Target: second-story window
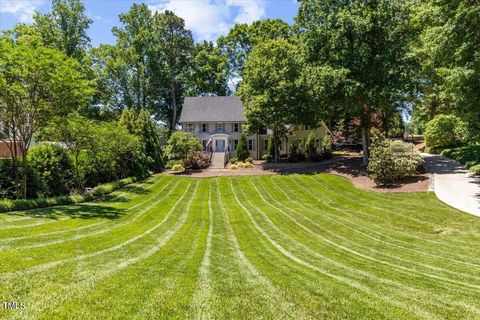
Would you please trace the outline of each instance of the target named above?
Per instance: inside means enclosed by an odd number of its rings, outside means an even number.
[[[248,150],[251,150],[249,151],[253,150],[253,141],[254,140],[250,139],[248,141]]]
[[[202,125],[202,132],[206,133],[207,131],[208,133],[208,124],[204,123]]]
[[[240,131],[240,127],[239,123],[234,123],[233,126],[233,132],[238,132]]]
[[[189,132],[193,132],[194,130],[194,125],[193,123],[189,123],[188,125],[187,123],[187,131]]]
[[[224,132],[224,124],[222,123],[217,123],[217,130],[215,131],[220,132]]]

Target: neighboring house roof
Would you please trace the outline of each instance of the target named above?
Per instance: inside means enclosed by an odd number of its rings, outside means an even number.
[[[242,103],[238,97],[234,96],[210,96],[208,97],[185,97],[185,98],[179,122],[181,123],[194,122],[246,122],[247,120],[244,114],[244,108]]]

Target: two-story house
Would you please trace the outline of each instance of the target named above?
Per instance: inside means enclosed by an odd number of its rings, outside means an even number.
[[[202,143],[206,151],[221,152],[229,151],[230,155],[234,157],[239,138],[247,121],[244,112],[244,107],[240,99],[235,96],[214,96],[212,97],[186,97],[184,103],[179,122],[180,122],[183,131],[194,133]],[[289,140],[300,139],[305,139],[308,135],[310,131],[314,131],[316,139],[319,140],[330,134],[323,122],[316,128],[311,128],[307,126],[296,126],[289,137],[282,139],[280,153],[287,153]],[[262,155],[266,152],[271,134],[270,130],[266,130],[252,135],[247,136],[247,142],[251,157],[254,159],[261,159]]]

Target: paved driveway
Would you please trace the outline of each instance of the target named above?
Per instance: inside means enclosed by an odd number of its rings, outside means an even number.
[[[478,216],[480,216],[480,177],[472,174],[457,162],[451,159],[439,155],[421,154],[424,158],[427,171],[433,173],[433,188],[436,195],[440,200],[462,211]]]

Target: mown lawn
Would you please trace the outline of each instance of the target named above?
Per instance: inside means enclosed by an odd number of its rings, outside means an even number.
[[[25,304],[25,310],[0,310],[0,318],[35,319],[119,319],[208,318],[283,319],[320,318],[339,319],[480,318],[480,218],[461,213],[443,204],[431,193],[401,195],[372,193],[359,190],[342,178],[326,175],[303,175],[194,179],[160,175],[117,192],[110,201],[0,215],[0,301],[14,301]]]

